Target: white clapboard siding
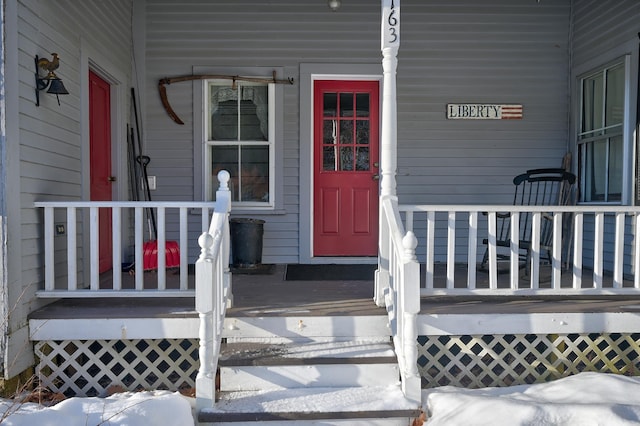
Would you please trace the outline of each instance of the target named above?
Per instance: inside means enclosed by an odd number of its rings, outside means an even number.
[[[125,87],[130,85],[131,63],[131,2],[123,0],[107,0],[94,2],[18,0],[8,10],[15,14],[7,17],[8,39],[15,40],[16,44],[7,46],[7,52],[18,60],[10,65],[16,67],[15,80],[6,80],[16,98],[8,97],[12,114],[6,128],[11,136],[9,160],[12,164],[7,169],[7,204],[11,206],[7,225],[10,231],[8,250],[10,260],[8,266],[9,282],[13,284],[8,290],[6,304],[12,311],[8,326],[18,337],[22,332],[27,314],[42,303],[33,297],[42,279],[42,218],[33,205],[34,201],[46,199],[77,201],[86,198],[89,179],[85,162],[89,146],[82,133],[87,111],[82,108],[83,97],[88,89],[82,86],[88,59],[94,66],[109,68],[123,77]],[[60,97],[60,107],[55,96],[40,91],[40,106],[36,108],[34,85],[35,55],[49,59],[54,52],[60,55],[60,65],[56,73],[70,93]],[[18,355],[12,351],[23,351],[21,342],[8,345],[8,359],[17,359],[5,373],[8,377],[27,368],[32,360],[29,356]],[[120,153],[120,142],[126,153],[126,141],[114,141],[115,153]],[[114,165],[123,164],[114,157]],[[10,78],[14,73],[7,73],[5,78]],[[17,45],[17,51],[10,50]]]
[[[526,0],[456,1],[402,0],[401,37],[397,81],[398,105],[398,192],[404,202],[429,203],[454,203],[505,202],[512,177],[527,169],[559,166],[567,148],[568,84],[567,80],[570,1],[541,2]],[[324,2],[236,0],[211,2],[202,0],[185,3],[149,0],[145,6],[146,44],[146,142],[151,158],[150,173],[162,177],[177,175],[181,181],[158,189],[162,199],[173,196],[201,198],[188,179],[189,165],[201,160],[201,141],[194,141],[193,116],[200,113],[200,105],[193,105],[193,85],[182,83],[168,87],[171,104],[186,124],[180,127],[171,121],[158,101],[157,80],[162,77],[191,74],[194,67],[278,67],[284,70],[284,77],[294,77],[296,85],[284,89],[284,135],[281,164],[276,173],[283,175],[282,193],[283,209],[274,214],[251,214],[265,221],[263,261],[284,263],[298,260],[300,234],[299,217],[310,213],[297,207],[311,178],[309,170],[299,170],[301,147],[309,144],[309,129],[300,128],[299,93],[310,88],[299,87],[299,66],[304,63],[381,64],[380,39],[380,3],[363,0],[344,1],[339,11],[333,13]],[[524,119],[499,122],[445,119],[445,104],[466,102],[513,103],[524,104]],[[176,146],[185,150],[176,154]]]

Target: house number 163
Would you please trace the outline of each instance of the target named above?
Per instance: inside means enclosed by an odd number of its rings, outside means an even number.
[[[399,44],[399,27],[400,23],[399,6],[399,0],[383,0],[383,48],[395,46],[396,48]]]

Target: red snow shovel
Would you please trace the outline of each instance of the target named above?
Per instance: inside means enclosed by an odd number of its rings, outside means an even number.
[[[154,213],[152,208],[148,208],[148,218],[150,222],[149,230],[150,240],[143,244],[143,265],[144,271],[158,270],[158,242],[156,239],[157,231]],[[180,266],[180,257],[179,246],[176,241],[165,241],[165,268],[176,268]],[[151,202],[150,190],[147,179],[148,177],[146,168],[151,159],[147,156],[141,156],[136,160],[141,164],[143,171],[144,185],[147,192],[147,199]]]

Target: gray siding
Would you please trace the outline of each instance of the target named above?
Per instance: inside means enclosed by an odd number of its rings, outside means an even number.
[[[398,102],[398,191],[403,203],[473,203],[508,202],[512,191],[510,180],[524,170],[539,167],[559,166],[567,149],[569,0],[539,3],[529,0],[490,0],[480,3],[469,0],[403,0],[401,6],[401,39],[397,80]],[[347,0],[338,12],[331,12],[324,2],[297,1],[265,2],[254,0],[218,1],[193,0],[185,4],[163,0],[146,0],[146,55],[145,67],[146,147],[152,158],[150,173],[159,176],[157,199],[200,199],[201,194],[193,192],[193,162],[202,151],[197,140],[194,146],[193,116],[200,113],[200,105],[192,105],[193,94],[190,85],[169,86],[170,102],[186,124],[180,127],[169,119],[158,100],[156,83],[161,77],[191,74],[193,67],[282,67],[285,77],[294,77],[299,84],[299,66],[304,63],[362,64],[381,63],[380,42],[380,3],[366,0]],[[309,170],[299,169],[301,148],[310,143],[298,113],[300,93],[311,89],[297,86],[284,88],[284,129],[282,166],[276,171],[283,174],[283,211],[267,215],[251,214],[266,220],[263,262],[298,262],[300,233],[300,216],[310,214],[299,210],[299,202],[309,185]],[[508,121],[457,121],[445,119],[445,104],[458,102],[513,103],[524,104],[524,119]]]
[[[35,200],[74,200],[87,199],[89,179],[86,163],[89,144],[85,134],[87,116],[83,104],[88,95],[81,83],[86,80],[87,59],[96,66],[115,70],[129,80],[131,65],[131,0],[118,0],[83,2],[64,0],[53,2],[25,0],[16,2],[18,20],[7,25],[17,33],[17,52],[11,52],[17,59],[17,80],[12,82],[17,90],[15,102],[10,108],[19,109],[18,121],[8,123],[9,133],[15,132],[19,138],[9,142],[11,152],[15,152],[19,163],[11,170],[19,179],[19,188],[9,187],[8,204],[21,207],[9,220],[9,255],[18,262],[11,262],[8,308],[12,311],[9,333],[19,341],[26,336],[26,315],[41,303],[33,296],[43,278],[42,261],[42,241],[43,233],[40,212],[32,207]],[[34,55],[50,59],[52,51],[60,54],[60,66],[56,73],[63,81],[70,94],[59,97],[62,105],[58,106],[55,96],[40,92],[40,107],[35,107],[34,76]],[[23,342],[15,346],[9,343],[10,352],[7,361],[8,375],[18,372],[32,364],[32,356]],[[114,152],[120,152],[120,140],[114,140]],[[126,88],[130,85],[130,81],[122,81]],[[19,148],[14,144],[19,140]]]
[[[575,0],[572,2],[573,12],[572,25],[573,29],[572,46],[572,58],[573,66],[578,68],[611,51],[616,51],[622,46],[630,44],[632,48],[637,48],[638,36],[640,29],[640,2],[633,0],[610,0],[606,1],[592,0]]]

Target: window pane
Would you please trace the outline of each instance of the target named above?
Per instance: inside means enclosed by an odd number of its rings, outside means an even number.
[[[261,141],[268,140],[269,129],[268,92],[268,87],[263,85],[251,86],[243,85],[238,87],[241,93],[240,112],[240,140],[247,141]]]
[[[582,120],[582,132],[587,132],[595,129],[599,129],[603,127],[603,78],[601,74],[583,80],[583,97]]]
[[[357,155],[356,162],[356,171],[369,171],[369,147],[357,147],[356,150]]]
[[[265,202],[269,201],[269,150],[268,146],[241,146],[241,165],[240,188],[240,201],[256,201]]]
[[[221,145],[211,146],[212,172],[213,185],[210,186],[214,192],[218,188],[217,175],[220,170],[227,170],[230,175],[229,187],[232,195],[232,201],[238,201],[239,189],[239,150],[238,146]]]
[[[369,144],[369,120],[356,120],[356,144]]]
[[[237,140],[237,128],[238,124],[237,119],[238,115],[237,111],[238,91],[227,85],[210,85],[210,102],[209,109],[211,113],[211,125],[209,131],[209,140]]]
[[[346,147],[340,147],[340,171],[351,171],[354,169],[353,164],[353,148],[350,146]]]
[[[337,106],[337,93],[325,93],[323,96],[323,117],[332,117],[336,116]]]
[[[265,202],[269,201],[269,146],[244,146],[212,145],[212,188],[217,188],[216,175],[221,170],[227,170],[230,174],[229,186],[232,193],[232,201],[256,201]]]
[[[350,120],[340,121],[340,144],[353,144],[353,122]]]
[[[610,126],[622,123],[623,119],[624,105],[624,67],[621,65],[611,69],[607,73],[606,106],[605,114],[606,126]]]
[[[336,147],[323,147],[323,171],[337,171],[336,158]]]
[[[606,169],[606,145],[604,141],[600,141],[588,144],[586,153],[587,157],[586,170],[585,169],[587,186],[586,188],[585,201],[604,201]]]
[[[623,141],[621,136],[610,139],[609,146],[609,176],[608,201],[621,201],[622,185],[622,173],[623,151]]]
[[[227,141],[231,140],[260,141],[268,140],[269,129],[268,94],[268,86],[262,85],[241,85],[237,84],[235,89],[226,85],[210,85],[210,100],[211,122],[209,140]]]
[[[363,94],[356,94],[356,115],[359,117],[369,117],[369,93]]]
[[[354,93],[340,93],[340,116],[345,117],[353,117],[354,103]]]
[[[323,144],[337,144],[337,124],[336,120],[324,120],[323,125]]]

